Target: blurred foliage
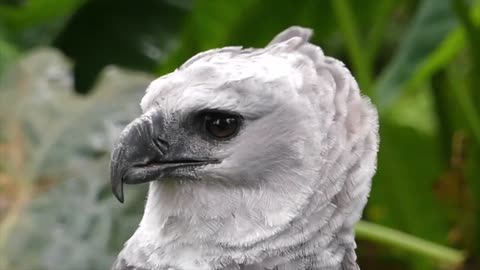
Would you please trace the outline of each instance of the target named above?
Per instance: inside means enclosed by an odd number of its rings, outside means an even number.
[[[398,247],[387,247],[364,239],[359,241],[359,261],[363,269],[479,269],[480,243],[480,0],[391,0],[375,1],[335,0],[262,0],[223,1],[219,0],[149,0],[132,2],[124,0],[35,0],[0,1],[0,269],[26,270],[35,269],[106,269],[123,243],[132,233],[142,214],[145,191],[128,192],[127,205],[118,205],[109,193],[108,172],[109,151],[118,131],[139,113],[138,102],[153,76],[106,66],[113,65],[157,75],[168,73],[196,53],[207,49],[229,45],[264,46],[274,35],[290,25],[301,25],[315,29],[314,43],[319,44],[326,53],[344,61],[358,80],[362,90],[379,107],[381,140],[378,169],[364,218],[427,240],[464,251],[468,258],[464,265],[450,265]]]
[[[93,94],[87,98],[74,93],[69,64],[63,56],[51,49],[38,49],[24,55],[4,81],[0,94],[2,135],[10,138],[2,147],[2,154],[7,157],[5,164],[7,170],[0,175],[2,180],[2,198],[6,204],[0,229],[2,262],[1,269],[108,269],[122,243],[116,236],[129,234],[135,226],[143,204],[136,204],[134,209],[120,206],[116,201],[111,199],[108,180],[109,153],[114,140],[123,127],[140,112],[137,103],[131,100],[140,100],[146,86],[154,77],[109,68],[105,71]],[[141,202],[145,196],[137,192],[137,200]]]

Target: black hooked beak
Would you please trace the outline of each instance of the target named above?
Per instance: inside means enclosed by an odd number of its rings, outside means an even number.
[[[110,171],[112,189],[113,193],[118,200],[123,203],[124,199],[123,184],[137,184],[160,180],[166,174],[171,171],[181,167],[206,165],[215,161],[204,159],[177,158],[174,156],[169,152],[170,146],[166,139],[163,136],[165,124],[163,119],[157,112],[156,114],[144,115],[130,123],[121,133],[114,147],[111,158]]]

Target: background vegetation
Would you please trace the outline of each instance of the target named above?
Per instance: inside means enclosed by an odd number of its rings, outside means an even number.
[[[107,172],[110,148],[119,130],[138,113],[138,102],[150,80],[173,69],[199,51],[229,45],[262,47],[278,32],[291,25],[307,26],[315,30],[314,42],[322,47],[326,53],[344,61],[358,80],[362,90],[378,106],[381,123],[381,143],[377,173],[363,223],[358,226],[359,258],[361,269],[480,269],[480,123],[480,1],[450,0],[356,0],[237,0],[148,0],[138,1],[116,0],[2,0],[0,7],[0,270],[62,270],[107,269],[123,243],[132,233],[142,213],[145,190],[139,187],[128,189],[125,206],[118,204],[110,193]]]

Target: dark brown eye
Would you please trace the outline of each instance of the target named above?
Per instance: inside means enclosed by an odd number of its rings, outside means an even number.
[[[220,112],[206,112],[204,115],[204,125],[205,129],[208,133],[210,135],[216,138],[222,139],[226,139],[231,137],[235,135],[238,131],[241,124],[240,116],[232,114]]]

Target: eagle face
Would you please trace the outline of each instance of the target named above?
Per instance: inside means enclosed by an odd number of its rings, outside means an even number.
[[[131,184],[155,181],[171,185],[196,185],[198,181],[232,188],[241,187],[259,189],[267,186],[281,188],[281,180],[273,179],[275,174],[287,174],[304,166],[305,148],[315,146],[313,139],[317,137],[315,115],[312,111],[313,105],[308,96],[298,94],[303,86],[303,75],[281,55],[255,54],[235,51],[218,53],[205,59],[199,59],[193,63],[151,83],[141,103],[144,114],[129,125],[122,134],[113,157],[112,178],[116,184],[122,182]]]
[[[144,214],[138,229],[126,245],[121,256],[126,265],[135,265],[150,269],[162,269],[172,264],[181,269],[220,269],[223,264],[253,264],[268,260],[273,268],[281,264],[283,259],[268,259],[293,250],[297,247],[299,254],[313,254],[308,261],[317,266],[327,262],[325,267],[341,263],[344,257],[354,264],[354,256],[353,224],[359,219],[369,193],[371,178],[375,170],[378,143],[376,111],[367,99],[360,95],[357,84],[346,68],[337,60],[324,56],[320,48],[307,42],[312,31],[294,26],[277,36],[267,47],[260,49],[246,49],[231,47],[207,51],[193,57],[177,70],[152,82],[141,102],[143,114],[127,126],[121,134],[112,154],[111,177],[113,192],[123,203],[123,184],[151,183]],[[331,244],[335,239],[341,242],[340,246]]]

